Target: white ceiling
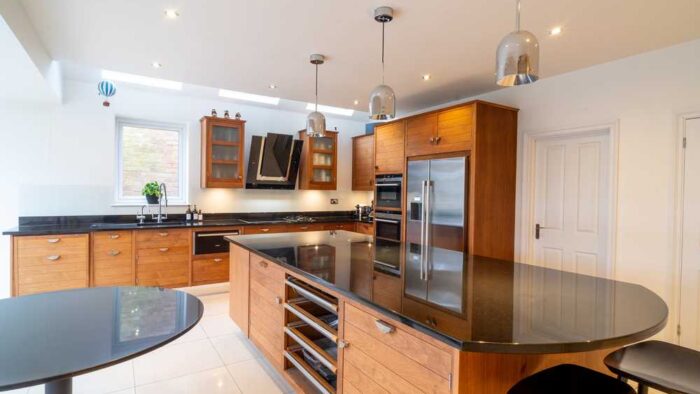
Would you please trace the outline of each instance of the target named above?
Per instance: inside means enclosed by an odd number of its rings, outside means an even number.
[[[304,101],[313,101],[313,68],[308,62],[309,53],[323,53],[328,62],[320,67],[320,103],[352,109],[354,98],[360,101],[359,110],[366,110],[368,93],[380,80],[380,25],[371,18],[375,6],[388,5],[395,8],[395,20],[387,25],[386,82],[396,90],[399,112],[407,112],[496,89],[493,79],[495,51],[500,39],[514,27],[514,0],[407,0],[401,1],[333,0],[62,0],[21,0],[28,15],[52,57],[57,60],[203,85]],[[700,37],[700,0],[522,0],[522,27],[534,33],[541,42],[541,76],[548,77]],[[175,20],[165,19],[163,11],[167,8],[177,8],[181,16]],[[564,33],[556,38],[547,35],[548,28],[563,25]],[[153,61],[160,61],[165,67],[156,70],[150,66]],[[433,77],[428,83],[420,80],[423,73],[430,73]],[[280,87],[273,91],[266,87],[273,82]]]

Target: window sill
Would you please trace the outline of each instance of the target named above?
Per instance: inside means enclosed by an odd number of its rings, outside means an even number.
[[[142,206],[149,206],[149,204],[142,202],[115,202],[110,205],[113,207],[134,207],[139,208]],[[187,202],[179,201],[168,201],[168,207],[185,207],[193,205]],[[157,204],[153,204],[153,206],[157,206]]]

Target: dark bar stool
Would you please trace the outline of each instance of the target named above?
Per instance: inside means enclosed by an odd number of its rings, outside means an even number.
[[[622,381],[599,372],[576,365],[568,364],[563,364],[541,371],[525,378],[514,385],[508,392],[508,394],[588,394],[592,393],[619,394],[634,394],[635,392],[630,386]]]
[[[700,352],[666,342],[656,341],[645,341],[620,349],[608,355],[604,361],[607,367],[621,378],[635,381],[639,383],[638,393],[646,394],[649,387],[668,393],[700,393]]]

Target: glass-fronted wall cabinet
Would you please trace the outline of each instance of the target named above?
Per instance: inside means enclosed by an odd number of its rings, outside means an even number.
[[[243,188],[243,183],[245,120],[206,116],[200,119],[201,127],[202,142],[201,188]]]
[[[299,131],[300,139],[304,141],[300,166],[299,181],[299,188],[305,190],[336,190],[337,184],[337,138],[338,132],[334,131],[327,131],[324,137],[309,137],[305,131]]]

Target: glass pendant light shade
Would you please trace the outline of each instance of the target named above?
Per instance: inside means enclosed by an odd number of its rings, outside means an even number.
[[[496,66],[496,81],[499,86],[512,86],[533,83],[539,79],[539,43],[534,34],[520,29],[520,0],[516,1],[516,29],[503,38],[497,49]]]
[[[395,118],[395,93],[391,87],[382,84],[374,88],[370,94],[369,105],[370,119],[375,120],[389,120]]]
[[[315,111],[310,113],[307,117],[307,123],[306,132],[309,137],[321,137],[325,136],[326,126],[326,120],[324,115],[321,112]]]
[[[537,38],[531,33],[527,31],[515,31],[505,36],[497,48],[497,58],[496,81],[499,86],[512,86],[532,83],[539,79],[539,44]]]

